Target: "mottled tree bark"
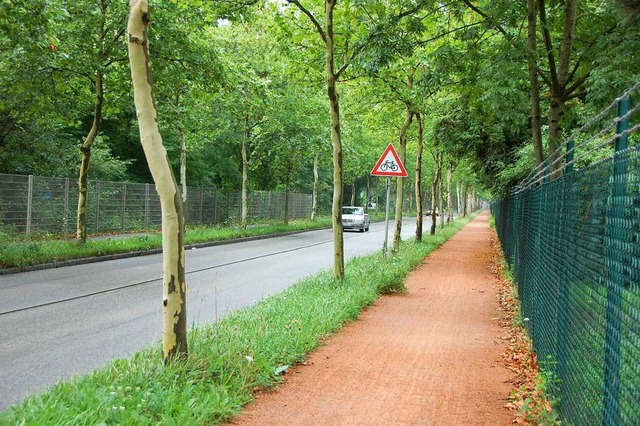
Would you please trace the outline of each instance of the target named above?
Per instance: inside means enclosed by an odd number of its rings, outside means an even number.
[[[356,204],[356,190],[355,179],[351,184],[351,196],[350,205],[352,205],[352,206]]]
[[[452,176],[454,169],[454,163],[450,161],[447,173],[447,223],[452,222],[453,220],[453,215],[452,194]]]
[[[339,280],[344,279],[344,246],[342,220],[343,180],[343,157],[341,139],[339,97],[337,91],[337,77],[335,72],[333,14],[337,0],[325,0],[325,29],[324,37],[326,48],[326,58],[327,92],[329,100],[331,129],[331,136],[333,152],[333,195],[332,212],[334,247],[334,277]]]
[[[284,225],[289,225],[289,214],[290,192],[291,170],[292,157],[289,158],[289,163],[287,168],[285,184],[285,192],[284,215]]]
[[[364,208],[366,213],[370,212],[369,211],[370,197],[371,186],[370,177],[368,174],[366,177],[366,187],[365,204]]]
[[[440,219],[440,227],[444,229],[445,220],[444,197],[444,180],[442,177],[442,171],[443,165],[442,163],[440,167],[441,169],[440,175],[441,175],[439,187],[438,196]]]
[[[459,180],[456,183],[457,207],[457,210],[458,216],[462,216],[463,211],[462,202],[462,191]]]
[[[437,219],[436,210],[438,199],[438,191],[442,173],[442,154],[438,153],[437,150],[438,148],[436,143],[433,150],[436,150],[436,154],[434,155],[435,163],[435,168],[434,178],[432,184],[431,202],[432,208],[432,218],[430,230],[430,235],[435,235],[437,224]]]
[[[244,116],[244,128],[241,148],[242,164],[242,178],[241,201],[241,217],[240,226],[242,229],[246,229],[248,222],[248,191],[247,187],[248,183],[248,164],[247,145],[250,134],[249,119],[249,115],[245,111]]]
[[[395,211],[395,226],[393,246],[393,252],[395,253],[399,250],[401,241],[402,217],[403,209],[403,192],[404,178],[400,177],[397,177]],[[406,116],[403,125],[400,130],[398,156],[403,165],[406,163],[406,155],[407,133],[409,128],[412,123],[414,114],[408,102],[406,105]],[[409,84],[410,88],[412,85],[412,77],[410,77]]]
[[[166,363],[173,359],[187,357],[185,260],[184,243],[184,221],[183,206],[177,184],[168,160],[159,130],[153,92],[153,82],[150,63],[148,40],[148,30],[150,19],[147,0],[130,0],[130,14],[128,24],[129,46],[129,56],[134,93],[134,98],[139,124],[141,143],[161,201],[162,219],[163,253],[163,358]]]
[[[314,180],[313,184],[312,201],[312,205],[311,220],[315,220],[317,213],[317,205],[318,189],[319,181],[318,168],[319,154],[316,153],[313,164],[313,172]]]
[[[88,181],[91,159],[91,148],[96,138],[99,133],[102,121],[102,112],[104,101],[104,91],[103,76],[101,72],[97,72],[94,82],[95,102],[95,106],[92,126],[81,147],[82,158],[80,168],[78,184],[79,188],[79,194],[77,212],[77,225],[76,238],[78,243],[85,244],[87,239],[86,224],[86,212],[88,189]]]
[[[463,215],[465,218],[468,214],[468,201],[469,195],[468,191],[469,189],[469,185],[468,183],[464,185],[463,194]]]
[[[178,128],[178,133],[180,148],[180,175],[181,193],[183,204],[186,204],[187,198],[186,170],[186,165],[187,155],[185,139],[184,132],[184,128],[180,124]]]
[[[416,242],[422,242],[423,224],[423,211],[422,188],[422,170],[423,142],[423,135],[424,133],[422,117],[420,113],[415,114],[418,126],[417,147],[417,151],[415,173],[415,188],[416,210],[417,217],[416,222],[416,229],[415,233],[416,237]]]
[[[187,199],[186,169],[187,154],[184,130],[180,117],[178,117],[176,121],[177,121],[177,128],[179,145],[180,159],[180,182],[181,192],[183,204],[186,205]],[[180,93],[177,93],[175,97],[175,107],[180,110]]]

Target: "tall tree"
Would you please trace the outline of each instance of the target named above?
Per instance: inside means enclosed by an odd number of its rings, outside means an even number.
[[[424,140],[423,141],[424,127],[422,115],[420,113],[416,113],[415,115],[418,126],[417,143],[417,149],[415,173],[415,187],[416,209],[417,216],[416,221],[416,231],[415,229],[416,242],[422,242],[423,224],[423,208],[422,185],[422,163]]]
[[[549,166],[552,179],[562,175],[563,166],[562,162],[563,136],[567,106],[573,99],[584,100],[588,81],[594,73],[599,73],[598,68],[607,62],[606,58],[612,45],[625,43],[620,39],[619,34],[627,32],[625,25],[620,25],[614,8],[601,7],[599,3],[566,0],[560,4],[543,0],[527,0],[527,43],[518,38],[517,18],[507,19],[502,18],[518,12],[519,8],[506,3],[492,10],[488,7],[484,10],[469,0],[463,0],[466,5],[484,18],[485,22],[504,36],[510,49],[527,51],[525,58],[528,64],[531,101],[531,120],[534,142],[534,153],[539,164],[542,160],[542,154],[538,100],[540,91],[538,87],[538,77],[547,88]]]
[[[129,54],[136,109],[139,121],[140,137],[144,151],[160,197],[162,212],[163,259],[163,360],[168,362],[176,358],[186,357],[188,352],[187,342],[185,261],[184,240],[184,217],[182,199],[164,147],[158,125],[157,112],[154,99],[152,72],[150,65],[148,30],[150,21],[148,0],[130,0],[130,13],[128,25]]]
[[[403,193],[404,177],[397,177],[396,188],[395,221],[395,226],[393,250],[395,252],[399,251],[401,240],[402,216],[403,212]],[[406,101],[405,104],[406,109],[404,122],[400,130],[399,139],[399,148],[398,153],[400,161],[406,165],[407,135],[409,128],[413,122],[414,114],[410,101]],[[411,91],[413,84],[413,79],[415,71],[412,69],[409,74],[407,80],[407,89]]]
[[[336,68],[335,57],[334,12],[338,0],[324,0],[325,18],[323,24],[298,0],[287,0],[288,3],[294,5],[309,18],[325,46],[326,88],[329,101],[329,112],[331,124],[331,137],[333,153],[333,186],[332,221],[334,245],[334,277],[340,281],[344,276],[344,246],[341,209],[343,196],[343,159],[340,123],[340,107],[337,86],[340,75],[345,70],[348,63],[341,68]]]
[[[329,102],[329,113],[331,124],[331,136],[333,152],[333,179],[334,187],[332,209],[332,218],[334,237],[334,278],[341,280],[344,276],[344,247],[341,211],[343,196],[343,157],[340,121],[340,102],[337,88],[340,78],[363,50],[373,43],[379,41],[378,37],[390,28],[394,28],[401,19],[412,15],[422,8],[428,1],[423,0],[392,8],[385,4],[356,4],[345,0],[343,12],[340,16],[341,31],[335,34],[334,29],[338,0],[323,0],[324,20],[320,20],[310,8],[302,4],[302,0],[285,0],[288,4],[293,5],[310,21],[325,47],[325,71],[327,95]],[[339,47],[341,55],[337,58],[342,64],[336,64],[336,52]],[[378,18],[377,22],[370,22]]]
[[[82,244],[86,243],[86,211],[88,191],[88,180],[91,161],[91,151],[94,143],[101,130],[105,98],[105,82],[107,70],[117,62],[126,60],[126,56],[120,44],[125,32],[125,10],[117,4],[111,4],[106,0],[96,0],[87,4],[68,4],[67,8],[71,14],[80,16],[80,25],[69,25],[71,34],[64,34],[72,37],[73,49],[77,52],[82,52],[81,56],[85,62],[76,61],[70,63],[71,69],[67,70],[67,56],[63,56],[58,67],[65,74],[70,72],[87,78],[91,88],[94,103],[91,127],[80,147],[81,159],[78,182],[79,193],[77,211],[76,237],[78,242]],[[90,49],[86,49],[85,39],[97,39]],[[93,9],[94,13],[86,14],[86,8]],[[83,18],[88,20],[82,22]],[[84,53],[85,49],[89,54]]]

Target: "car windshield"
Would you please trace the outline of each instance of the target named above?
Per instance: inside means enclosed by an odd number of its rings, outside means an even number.
[[[343,207],[342,209],[342,213],[345,214],[354,214],[359,215],[364,214],[364,212],[363,208],[359,207]]]

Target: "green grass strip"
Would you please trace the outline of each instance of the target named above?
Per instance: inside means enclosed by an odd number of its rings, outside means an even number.
[[[43,394],[29,397],[21,404],[10,408],[0,415],[0,425],[100,425],[123,424],[150,425],[207,425],[220,423],[233,417],[250,400],[255,389],[272,386],[282,381],[278,374],[288,366],[301,362],[328,336],[359,316],[363,308],[373,303],[380,293],[404,292],[404,279],[410,271],[421,264],[425,256],[437,248],[470,221],[466,218],[448,225],[434,236],[425,235],[423,243],[403,242],[398,253],[385,259],[380,252],[354,259],[347,264],[344,281],[336,283],[329,270],[305,279],[279,294],[262,300],[252,307],[237,311],[212,324],[189,330],[189,360],[163,367],[159,345],[149,348],[128,359],[114,361],[108,367],[78,379],[58,384]]]
[[[17,241],[8,240],[0,241],[0,269],[29,266],[99,256],[144,251],[161,248],[162,244],[161,234],[153,235],[134,236],[119,239],[111,238],[96,240],[90,240],[84,245],[79,245],[75,241],[63,240],[50,240],[46,239]],[[242,229],[237,227],[219,228],[199,228],[187,229],[185,239],[187,244],[196,244],[232,240],[242,238],[275,235],[290,232],[327,228],[331,227],[331,220],[327,216],[314,220],[291,220],[287,226],[281,223],[264,224]]]

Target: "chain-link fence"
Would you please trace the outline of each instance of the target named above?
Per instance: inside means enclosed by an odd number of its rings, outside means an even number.
[[[0,226],[3,232],[11,234],[55,233],[66,234],[75,233],[78,196],[76,179],[0,174]],[[87,232],[92,233],[122,232],[159,227],[161,223],[160,201],[154,185],[122,182],[89,181],[87,211]],[[187,187],[186,224],[194,225],[238,224],[241,216],[241,193],[224,191],[213,188],[203,188]],[[284,220],[285,192],[251,191],[248,196],[248,215],[250,220]],[[311,195],[295,193],[289,193],[289,219],[309,217],[311,213]]]
[[[564,177],[551,181],[547,172],[527,180],[509,197],[492,205],[498,234],[518,287],[523,316],[543,369],[554,372],[559,380],[550,384],[551,395],[557,397],[561,418],[571,425],[640,425],[640,286],[640,148],[637,135],[638,125],[629,128],[629,119],[637,118],[638,107],[630,109],[628,99],[618,99],[618,115],[611,121],[617,130],[599,132],[594,138],[580,137],[591,142],[575,160],[573,138],[569,142]],[[605,157],[601,149],[609,151]]]

